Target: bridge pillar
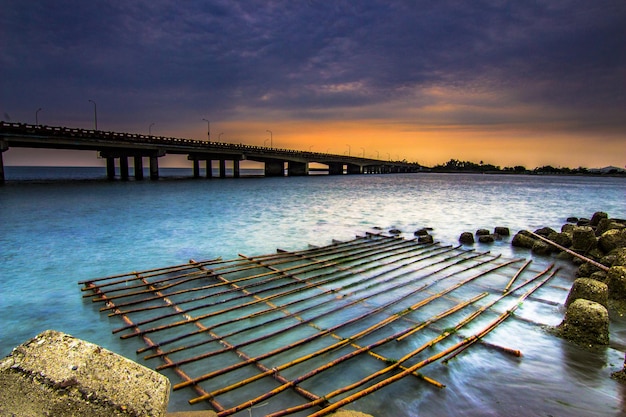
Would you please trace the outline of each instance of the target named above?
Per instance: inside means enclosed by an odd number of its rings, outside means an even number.
[[[199,164],[199,160],[195,159],[192,160],[193,166],[193,177],[195,178],[199,178],[200,176]]]
[[[152,180],[156,180],[159,178],[158,163],[158,157],[156,156],[150,156],[150,179]]]
[[[107,171],[107,177],[110,181],[111,180],[115,179],[115,158],[111,157],[106,157]]]
[[[212,178],[212,160],[210,159],[208,159],[204,162],[206,162],[205,174],[206,178]]]
[[[240,161],[238,160],[233,160],[233,174],[234,178],[240,178]]]
[[[144,177],[143,172],[143,160],[141,156],[135,156],[134,159],[134,175],[136,180],[143,180]]]
[[[4,170],[3,159],[2,154],[3,156],[3,151],[0,151],[0,184],[4,183],[5,181],[5,175]]]
[[[268,177],[273,177],[284,176],[284,162],[282,161],[267,161],[269,162],[265,162],[265,176]]]
[[[309,169],[308,164],[307,162],[301,163],[303,162],[295,162],[291,161],[289,162],[288,163],[288,176],[307,176],[309,173]]]
[[[329,171],[329,175],[343,175],[343,163],[328,163]]]
[[[352,164],[347,164],[347,174],[362,174],[362,167],[358,165]]]
[[[129,172],[128,157],[126,156],[120,156],[120,173],[121,179],[126,180],[129,178]]]
[[[219,162],[219,174],[220,178],[225,178],[226,176],[226,166],[225,159],[220,159]]]

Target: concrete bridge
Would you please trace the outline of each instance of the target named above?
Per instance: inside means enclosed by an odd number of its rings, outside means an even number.
[[[159,179],[158,158],[170,154],[179,154],[186,155],[193,165],[193,177],[200,177],[200,162],[206,163],[206,177],[213,176],[212,161],[219,161],[219,177],[226,177],[226,161],[232,161],[234,177],[240,177],[240,161],[247,160],[261,162],[265,164],[264,173],[267,177],[284,176],[286,171],[288,176],[303,176],[309,174],[309,163],[319,163],[327,166],[328,175],[419,172],[421,168],[418,164],[399,161],[386,161],[361,157],[256,146],[137,134],[85,129],[12,123],[0,121],[0,183],[5,181],[2,153],[12,147],[31,148],[64,149],[96,151],[107,161],[107,176],[111,179],[115,178],[115,164],[118,159],[121,179],[129,179],[129,158],[133,159],[135,179],[143,179],[143,158],[149,158],[150,179]]]

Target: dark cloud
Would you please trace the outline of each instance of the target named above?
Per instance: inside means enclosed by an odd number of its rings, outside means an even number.
[[[624,30],[626,26],[626,5],[622,0],[590,2],[586,1],[520,2],[408,1],[242,1],[184,2],[165,0],[133,1],[4,1],[0,21],[1,109],[14,119],[29,118],[34,109],[44,106],[56,125],[87,119],[87,99],[93,99],[109,113],[108,119],[128,126],[151,117],[166,120],[197,118],[201,113],[236,118],[241,109],[276,112],[313,119],[346,117],[368,118],[377,113],[388,118],[400,106],[423,109],[444,104],[455,108],[437,121],[443,123],[476,123],[529,122],[549,113],[559,118],[580,120],[590,115],[588,124],[601,122],[616,129],[624,128],[626,57]],[[505,107],[537,109],[520,115],[500,112]]]

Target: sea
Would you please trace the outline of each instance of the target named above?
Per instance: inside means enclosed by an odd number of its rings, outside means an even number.
[[[428,228],[438,242],[457,244],[461,232],[509,227],[512,235],[489,245],[475,243],[476,247],[509,257],[520,256],[540,262],[562,262],[563,273],[554,287],[570,287],[576,270],[570,263],[533,255],[529,251],[510,247],[511,237],[520,230],[533,230],[546,226],[559,230],[568,217],[590,217],[599,210],[613,218],[626,218],[626,178],[612,177],[419,173],[263,178],[260,171],[242,170],[242,178],[192,178],[191,169],[160,168],[160,180],[108,180],[102,167],[6,167],[6,182],[0,188],[0,358],[10,354],[13,349],[48,328],[65,332],[141,362],[132,346],[111,333],[121,323],[100,313],[89,299],[83,299],[78,281],[200,260],[275,253],[278,249],[299,250],[352,239],[368,232],[386,232],[397,228],[408,240],[417,229]],[[565,291],[554,291],[559,303],[540,312],[526,311],[528,321],[514,319],[497,336],[517,343],[524,356],[512,359],[487,349],[480,349],[444,369],[432,364],[434,375],[447,382],[448,388],[440,389],[400,382],[348,407],[380,417],[403,416],[626,416],[626,388],[609,377],[623,366],[626,341],[626,319],[611,316],[611,346],[587,349],[551,336],[533,321],[550,327],[562,321]],[[171,393],[170,411],[197,410],[209,405],[191,406],[179,391]],[[263,415],[263,407],[241,411],[240,416]]]

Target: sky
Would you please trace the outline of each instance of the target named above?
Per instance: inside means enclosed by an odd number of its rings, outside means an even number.
[[[454,159],[501,166],[620,167],[626,166],[626,4],[623,0],[467,1],[217,0],[213,1],[147,0],[0,0],[0,119],[7,121],[93,129],[95,109],[99,129],[206,140],[209,125],[211,140],[238,143],[408,161],[433,166]],[[68,152],[12,148],[3,154],[4,165],[99,165],[95,152]]]

